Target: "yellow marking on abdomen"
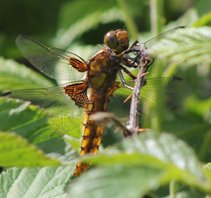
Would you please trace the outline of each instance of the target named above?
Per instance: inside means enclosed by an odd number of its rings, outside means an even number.
[[[91,114],[93,114],[93,110],[95,112],[97,112],[98,109],[94,109],[94,105],[96,101],[94,101],[94,104],[92,103],[87,104],[85,108],[84,107],[83,120],[83,127],[82,138],[80,155],[82,156],[88,153],[96,154],[98,152],[101,142],[104,129],[103,127],[96,126],[94,120],[90,119]],[[78,176],[83,172],[89,167],[89,164],[87,164],[79,162],[76,167],[76,169],[74,173],[75,176]],[[103,103],[102,108],[102,109],[98,111],[103,111],[105,110],[104,108],[108,106],[104,104],[108,102],[105,101],[106,97],[105,97],[104,101],[99,101]]]

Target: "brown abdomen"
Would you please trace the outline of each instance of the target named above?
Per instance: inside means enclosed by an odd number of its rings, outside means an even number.
[[[94,120],[91,117],[92,114],[99,112],[106,111],[109,98],[111,97],[114,92],[119,86],[119,84],[115,82],[117,71],[117,67],[116,62],[113,62],[113,58],[109,50],[104,49],[91,58],[88,67],[88,83],[89,87],[88,92],[89,92],[88,97],[89,102],[84,106],[83,127],[83,131],[81,147],[80,155],[84,155],[88,153],[92,153],[95,154],[99,149],[104,129],[96,124]],[[79,162],[77,165],[74,175],[77,176],[82,172],[86,170],[90,165]]]
[[[90,91],[90,102],[84,107],[83,120],[83,125],[82,138],[80,155],[84,155],[88,153],[92,153],[94,154],[98,152],[102,137],[104,129],[101,127],[96,125],[95,121],[90,118],[91,115],[97,112],[105,111],[107,110],[107,106],[108,100],[107,93],[100,93],[102,94],[96,93],[96,91],[92,89]],[[84,172],[89,166],[90,165],[86,164],[79,162],[73,175],[77,176],[81,174],[81,172]]]

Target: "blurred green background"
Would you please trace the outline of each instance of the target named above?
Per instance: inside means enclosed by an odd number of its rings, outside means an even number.
[[[15,38],[20,34],[24,34],[29,35],[56,47],[63,49],[67,49],[81,56],[86,59],[95,52],[98,44],[102,44],[104,34],[111,29],[126,28],[129,32],[132,41],[137,39],[141,42],[166,30],[180,25],[184,25],[188,28],[195,27],[197,30],[184,30],[184,38],[182,32],[177,35],[176,32],[170,40],[175,42],[173,48],[172,55],[167,53],[171,49],[171,45],[154,45],[154,52],[155,59],[161,57],[166,58],[165,66],[165,72],[168,73],[170,68],[174,68],[170,75],[178,72],[188,81],[190,88],[190,92],[185,104],[185,110],[183,114],[175,115],[173,120],[164,122],[161,128],[166,131],[172,132],[189,143],[197,152],[202,161],[211,160],[211,151],[209,147],[211,140],[211,98],[211,74],[210,70],[211,50],[211,41],[209,28],[211,23],[211,0],[166,0],[162,1],[144,0],[109,0],[105,1],[93,0],[18,0],[0,0],[0,56],[6,59],[11,59],[31,67],[18,49],[15,43]],[[6,78],[6,63],[1,59],[0,88],[2,92],[9,89],[26,88],[24,80],[18,78],[17,82],[10,85]],[[184,52],[185,42],[186,39],[190,48]],[[163,65],[163,60],[156,60],[155,65]],[[46,85],[49,83],[41,82],[34,83],[37,85]],[[192,49],[195,54],[194,56],[186,53]],[[17,71],[14,76],[9,76],[14,80],[18,75]],[[203,33],[201,37],[197,37],[199,30]],[[207,50],[202,53],[198,53],[202,48]],[[207,26],[206,29],[199,29],[203,26]],[[175,92],[182,90],[180,86]],[[189,36],[194,38],[188,40]],[[159,74],[164,70],[160,69]],[[160,111],[159,116],[163,116]]]
[[[96,0],[92,0],[88,1],[84,0],[48,0],[44,1],[40,0],[22,0],[18,1],[14,0],[0,0],[0,54],[7,58],[16,58],[20,56],[14,41],[15,39],[20,33],[36,37],[48,43],[48,40],[53,41],[62,47],[64,43],[63,39],[67,38],[66,47],[74,42],[79,42],[83,44],[90,44],[95,45],[101,43],[104,33],[111,29],[122,28],[127,27],[125,11],[129,12],[129,15],[132,19],[136,29],[138,32],[149,31],[151,26],[150,21],[150,1],[146,0],[140,1],[141,0],[122,1],[117,1],[109,0],[104,2]],[[200,1],[188,0],[184,1],[180,0],[176,1],[170,0],[165,0],[163,3],[163,25],[176,20],[193,7],[197,9],[197,13],[199,16],[204,14],[207,10],[209,6],[203,6],[206,0]]]

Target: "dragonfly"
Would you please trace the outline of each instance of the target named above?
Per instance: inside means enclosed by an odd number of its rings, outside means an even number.
[[[85,155],[89,153],[94,154],[98,152],[102,137],[104,128],[100,126],[92,119],[92,115],[98,112],[104,112],[108,110],[108,105],[111,100],[114,93],[122,87],[124,87],[128,90],[133,89],[127,82],[125,75],[134,80],[136,77],[129,69],[138,67],[141,63],[145,63],[148,67],[152,64],[153,60],[146,52],[146,47],[141,46],[139,42],[134,42],[129,48],[129,40],[128,31],[119,29],[107,33],[104,37],[104,47],[86,61],[75,53],[51,47],[30,37],[21,35],[17,38],[16,43],[23,54],[31,63],[35,68],[49,77],[58,80],[61,76],[67,83],[51,88],[42,88],[27,90],[16,90],[7,92],[2,95],[31,101],[35,104],[48,109],[50,113],[54,113],[55,106],[61,107],[59,113],[66,112],[76,116],[81,115],[81,109],[83,109],[82,137],[80,155]],[[78,176],[89,168],[89,164],[79,162],[76,166],[74,175]],[[75,81],[75,78],[83,78],[79,80]],[[120,81],[117,81],[117,76],[119,76]]]

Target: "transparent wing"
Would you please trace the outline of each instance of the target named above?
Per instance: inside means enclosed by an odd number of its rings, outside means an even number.
[[[124,56],[122,57],[126,60],[127,64],[126,65],[130,67],[136,67],[141,64],[148,62],[149,65],[147,66],[149,67],[153,61],[153,52],[152,54],[153,45],[157,43],[171,33],[175,32],[177,30],[184,28],[184,26],[179,26],[172,29],[166,31],[150,39],[143,43],[136,41],[130,46],[128,50],[126,50]],[[128,63],[129,61],[129,65]]]
[[[140,105],[138,110],[140,115],[140,120],[143,117],[147,118],[151,118],[155,116],[158,116],[159,112],[163,112],[165,108],[170,111],[175,111],[179,107],[183,100],[187,97],[189,93],[188,88],[185,82],[181,78],[171,77],[161,77],[157,78],[147,79],[147,83],[142,88],[140,94]],[[123,119],[123,121],[127,121],[129,116],[130,104],[131,100],[126,98],[132,94],[132,91],[126,88],[122,87],[116,91],[114,96],[110,100],[109,107],[109,111],[114,112],[118,117]],[[160,101],[164,102],[165,107],[160,103],[157,99],[162,100]]]
[[[59,86],[48,88],[27,89],[23,90],[15,90],[4,94],[5,96],[9,96],[9,97],[22,99],[28,101],[29,101],[33,104],[37,105],[46,111],[50,116],[57,117],[63,117],[67,116],[74,117],[80,117],[81,115],[82,109],[76,106],[74,102],[74,101],[71,100],[69,96],[64,93],[64,87],[67,85],[61,85],[63,86]]]
[[[60,82],[65,83],[70,82],[75,80],[79,80],[83,77],[84,73],[80,73],[86,71],[87,67],[87,65],[85,61],[80,57],[76,54],[55,48],[50,47],[47,45],[43,43],[26,36],[20,35],[16,40],[17,45],[25,57],[26,58],[30,61],[33,66],[40,71],[51,78],[58,80]]]

